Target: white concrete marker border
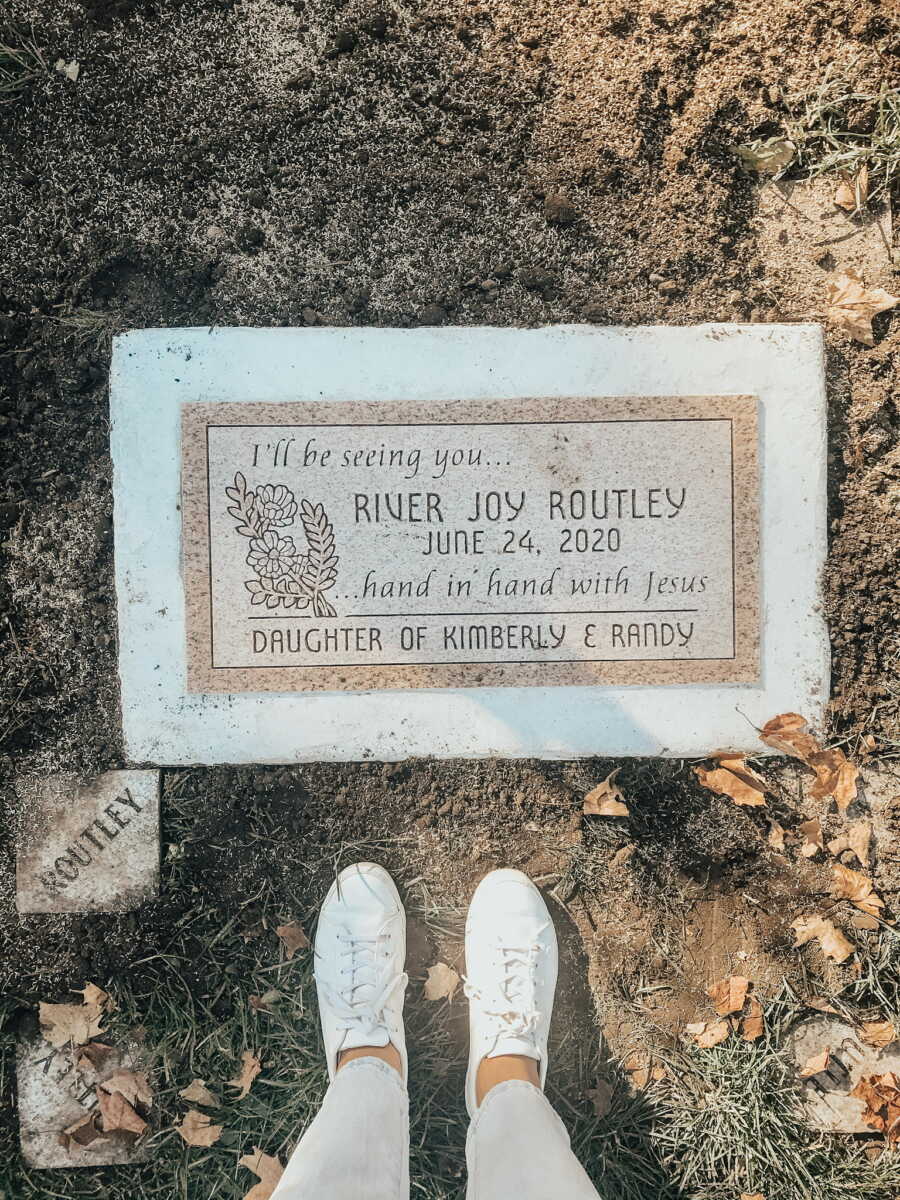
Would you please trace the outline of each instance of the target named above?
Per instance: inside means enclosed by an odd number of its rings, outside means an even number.
[[[344,328],[280,329],[165,329],[128,332],[115,340],[111,377],[111,439],[114,474],[116,573],[124,740],[128,761],[164,764],[378,759],[395,760],[418,755],[564,758],[591,755],[700,756],[720,747],[760,751],[753,726],[789,709],[820,722],[829,691],[829,647],[818,586],[826,552],[826,408],[823,341],[820,326],[724,326],[604,328],[564,325],[531,330],[487,327],[404,330]],[[184,599],[180,568],[180,405],[185,402],[234,401],[485,399],[524,396],[749,394],[760,397],[761,476],[762,672],[760,684],[635,687],[482,688],[355,693],[191,695],[185,691]]]

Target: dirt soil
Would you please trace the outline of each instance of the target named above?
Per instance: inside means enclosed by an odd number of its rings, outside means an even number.
[[[0,794],[7,831],[0,840],[2,991],[23,1009],[92,980],[139,979],[148,956],[163,953],[191,898],[166,884],[186,855],[195,892],[226,919],[259,917],[250,899],[263,893],[311,921],[332,869],[364,853],[380,856],[421,911],[461,912],[479,875],[499,863],[524,867],[547,887],[571,948],[566,986],[587,1041],[597,1038],[585,978],[614,1053],[625,1055],[697,1018],[708,983],[739,967],[765,991],[798,974],[788,923],[826,891],[825,866],[767,846],[767,820],[699,790],[687,763],[626,763],[619,780],[633,810],[628,820],[582,819],[582,795],[618,763],[409,763],[165,771],[163,897],[135,914],[107,918],[15,917],[12,780],[24,773],[70,770],[84,775],[120,765],[107,386],[110,336],[127,328],[188,325],[618,324],[821,319],[821,311],[800,311],[786,283],[802,246],[764,244],[757,218],[759,188],[733,154],[734,145],[779,132],[787,95],[813,91],[828,67],[870,89],[899,76],[900,33],[879,0],[537,0],[398,4],[373,0],[6,0],[4,40],[31,38],[45,61],[23,92],[0,98],[0,553]],[[878,316],[872,349],[828,326],[830,552],[824,583],[834,657],[830,737],[858,754],[874,736],[878,800],[859,800],[896,837],[900,788],[890,766],[900,738],[897,629],[900,315]],[[786,825],[813,815],[804,768],[768,766]],[[459,966],[459,925],[448,918],[443,936],[425,921],[413,954],[414,980],[437,955]],[[184,986],[206,992],[212,964],[199,951]],[[880,884],[888,898],[900,885],[888,854],[879,855]],[[888,246],[879,283],[900,287]],[[817,969],[834,983],[841,969],[819,961]],[[78,62],[77,80],[53,68]]]

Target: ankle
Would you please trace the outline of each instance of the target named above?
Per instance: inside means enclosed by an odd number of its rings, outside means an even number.
[[[390,1043],[385,1046],[363,1046],[341,1051],[338,1055],[336,1069],[338,1070],[349,1062],[361,1058],[376,1058],[386,1063],[392,1067],[402,1076],[402,1063],[399,1051]]]
[[[489,1091],[499,1084],[511,1080],[529,1082],[540,1089],[539,1061],[524,1055],[499,1055],[495,1057],[486,1057],[481,1060],[476,1073],[476,1102],[480,1106]]]

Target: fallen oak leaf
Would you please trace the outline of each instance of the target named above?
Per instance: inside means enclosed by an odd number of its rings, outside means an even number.
[[[694,1040],[697,1045],[702,1048],[711,1048],[726,1040],[731,1031],[731,1024],[726,1020],[717,1022],[699,1022],[686,1025],[686,1031]]]
[[[179,1091],[179,1096],[190,1103],[200,1104],[210,1107],[220,1107],[219,1099],[206,1087],[204,1079],[195,1078],[188,1086]]]
[[[878,1048],[883,1048],[898,1039],[898,1031],[890,1020],[864,1022],[861,1026],[860,1037],[865,1044]]]
[[[764,1193],[741,1193],[739,1199],[740,1200],[766,1200]]]
[[[873,917],[880,915],[880,911],[884,906],[884,902],[875,892],[871,880],[861,873],[835,862],[831,867],[833,875],[832,894],[836,899],[848,899],[859,909]]]
[[[804,1079],[809,1078],[826,1070],[829,1064],[830,1058],[830,1049],[826,1048],[822,1051],[809,1057],[799,1072],[799,1078]]]
[[[847,759],[842,750],[835,748],[822,751],[810,757],[808,764],[816,772],[816,779],[810,789],[810,796],[815,799],[821,799],[832,795],[840,812],[845,812],[856,798],[859,768]]]
[[[106,1092],[102,1086],[95,1089],[102,1120],[102,1128],[104,1132],[123,1131],[133,1133],[139,1136],[147,1130],[147,1123],[120,1092]]]
[[[763,1008],[758,1000],[751,998],[749,1005],[749,1014],[742,1019],[740,1028],[742,1040],[750,1042],[754,1041],[761,1037],[765,1030]]]
[[[842,271],[829,279],[826,283],[827,318],[854,339],[870,346],[874,345],[872,321],[875,316],[894,307],[900,302],[900,298],[893,296],[882,288],[868,289],[859,275],[851,271]]]
[[[302,927],[295,921],[290,923],[278,926],[275,931],[285,948],[287,960],[292,959],[298,950],[308,948],[310,944],[307,936]]]
[[[103,1135],[97,1127],[95,1119],[96,1111],[87,1114],[63,1130],[59,1137],[59,1142],[71,1154],[74,1145],[81,1149],[89,1147],[98,1141],[104,1143],[108,1140]]]
[[[278,1158],[266,1154],[256,1145],[252,1154],[242,1156],[238,1161],[240,1165],[245,1167],[258,1176],[259,1182],[252,1187],[244,1196],[244,1200],[269,1200],[272,1195],[284,1172],[284,1168]]]
[[[88,982],[83,989],[73,989],[75,992],[83,997],[83,1002],[87,1004],[93,1003],[110,1012],[116,1010],[116,1005],[110,994],[91,982]]]
[[[583,811],[585,815],[592,815],[618,817],[625,817],[629,816],[629,810],[624,801],[623,794],[614,781],[621,768],[617,768],[613,771],[598,785],[585,796],[583,804]]]
[[[872,826],[869,821],[860,821],[850,826],[846,834],[840,836],[828,842],[828,851],[834,858],[846,851],[852,852],[863,867],[868,867],[871,850]]]
[[[213,1124],[208,1115],[192,1108],[183,1117],[181,1123],[174,1127],[187,1145],[194,1147],[210,1147],[218,1141],[224,1126]]]
[[[249,1092],[253,1082],[261,1071],[261,1061],[255,1053],[246,1049],[242,1054],[241,1061],[241,1069],[236,1078],[226,1082],[226,1086],[238,1089],[238,1095],[233,1099],[242,1100]]]
[[[884,1133],[888,1144],[896,1144],[900,1139],[900,1081],[892,1071],[881,1075],[863,1076],[849,1094],[855,1098],[862,1100],[866,1107],[862,1119],[872,1127]]]
[[[738,976],[729,976],[715,983],[707,989],[707,994],[711,997],[718,1016],[726,1016],[732,1013],[740,1011],[744,1006],[750,982],[746,977]]]
[[[451,1000],[460,982],[460,978],[456,971],[443,962],[439,962],[428,968],[428,976],[424,985],[424,996],[428,1001]]]
[[[868,199],[869,174],[867,165],[863,164],[856,176],[855,179],[845,178],[841,180],[834,197],[834,204],[849,213],[860,211],[866,207]]]
[[[762,742],[783,754],[798,758],[806,762],[810,756],[821,751],[821,747],[816,738],[808,732],[808,722],[798,714],[789,712],[774,717],[764,725],[759,735]]]
[[[119,1070],[101,1082],[99,1086],[108,1093],[117,1093],[121,1095],[132,1105],[140,1103],[152,1108],[153,1094],[150,1089],[146,1073],[123,1070]]]
[[[90,1042],[92,1038],[101,1033],[102,1011],[97,1003],[71,1004],[57,1004],[41,1002],[39,1006],[39,1018],[41,1033],[45,1040],[57,1048],[69,1044],[80,1046]]]
[[[740,806],[765,806],[765,782],[747,768],[747,774],[738,774],[733,769],[721,765],[713,770],[699,766],[694,768],[694,772],[702,786],[717,794],[727,796]],[[738,762],[736,758],[730,758],[725,761]]]
[[[854,953],[854,947],[832,922],[820,916],[807,915],[799,917],[790,924],[795,936],[794,947],[798,948],[813,939],[817,939],[824,955],[839,963],[843,962]]]
[[[767,837],[768,844],[774,849],[781,851],[785,849],[785,832],[783,827],[776,821],[772,821]]]
[[[805,857],[810,858],[814,857],[820,849],[824,851],[824,838],[820,822],[816,817],[798,825],[798,830],[803,836],[804,840],[800,848],[800,854]]]
[[[92,1041],[79,1048],[76,1060],[76,1066],[81,1070],[92,1069],[96,1072],[102,1071],[107,1060],[113,1052],[113,1047],[101,1042]]]

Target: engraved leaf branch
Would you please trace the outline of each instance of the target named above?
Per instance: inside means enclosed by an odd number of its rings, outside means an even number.
[[[339,559],[336,555],[333,528],[321,503],[314,505],[304,498],[299,505],[299,517],[307,542],[306,553],[295,546],[294,538],[281,531],[293,525],[298,514],[298,505],[293,492],[282,484],[260,484],[255,491],[248,489],[245,477],[237,471],[233,487],[225,487],[225,494],[232,503],[226,512],[236,520],[236,531],[250,541],[246,562],[256,577],[245,582],[253,605],[265,604],[268,609],[311,609],[316,617],[334,617],[337,611],[323,595],[335,584]]]

